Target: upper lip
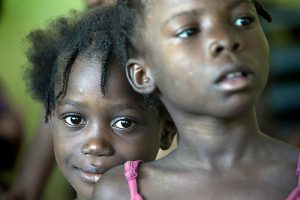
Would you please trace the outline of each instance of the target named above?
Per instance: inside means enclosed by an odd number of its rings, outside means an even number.
[[[218,83],[225,79],[227,75],[234,73],[240,72],[241,73],[246,76],[253,75],[253,71],[248,67],[237,64],[238,65],[230,64],[229,65],[225,65],[225,66],[217,76],[217,77],[214,82],[214,83]]]

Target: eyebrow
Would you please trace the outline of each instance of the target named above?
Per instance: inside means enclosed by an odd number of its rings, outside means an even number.
[[[169,18],[163,23],[164,25],[168,24],[168,23],[176,18],[184,16],[197,16],[200,12],[201,14],[201,8],[199,9],[194,9],[190,10],[177,13],[173,15]],[[228,9],[235,7],[240,4],[243,3],[247,3],[253,5],[253,1],[251,0],[233,0],[233,1],[229,3]]]
[[[242,3],[247,3],[253,5],[253,1],[251,0],[233,0],[229,5],[228,7],[229,9],[237,6]]]
[[[109,106],[112,111],[128,110],[128,109],[144,111],[146,110],[144,106],[139,106],[135,104],[129,103],[117,103]],[[61,107],[68,105],[74,107],[85,107],[87,106],[83,103],[76,101],[68,99],[63,101],[58,105]]]
[[[76,101],[68,99],[67,100],[63,100],[62,102],[57,105],[63,107],[61,106],[65,106],[68,105],[74,107],[83,107],[87,106],[83,103]]]
[[[126,110],[133,109],[131,110],[136,110],[145,111],[145,107],[143,106],[139,106],[135,104],[129,103],[122,103],[120,104],[113,104],[110,106],[110,110],[115,111]]]
[[[163,23],[164,25],[168,24],[168,23],[176,18],[184,16],[196,16],[198,15],[200,11],[195,9],[193,9],[191,10],[185,11],[177,13],[173,15],[169,18]]]

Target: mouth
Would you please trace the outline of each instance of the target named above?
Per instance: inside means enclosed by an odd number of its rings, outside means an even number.
[[[214,82],[220,89],[227,91],[234,91],[244,89],[248,87],[251,83],[251,81],[253,78],[253,72],[247,68],[243,67],[233,67],[230,69],[224,70],[217,78]]]
[[[105,171],[94,167],[90,167],[82,169],[80,168],[76,168],[76,169],[78,172],[78,174],[83,181],[87,183],[94,184],[99,180],[106,170]]]

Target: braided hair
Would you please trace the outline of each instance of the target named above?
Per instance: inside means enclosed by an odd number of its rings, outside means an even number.
[[[119,66],[125,65],[126,61],[126,50],[123,35],[119,25],[119,9],[115,6],[104,6],[81,13],[73,11],[68,17],[61,17],[52,22],[46,29],[39,29],[31,32],[27,37],[29,43],[29,47],[26,53],[29,63],[25,72],[25,79],[29,90],[33,98],[43,103],[46,110],[46,121],[51,111],[54,108],[57,101],[62,98],[66,91],[66,87],[71,67],[77,56],[86,51],[92,47],[93,51],[101,53],[102,59],[101,79],[99,85],[101,94],[105,96],[105,90],[106,72],[110,59],[114,59]]]

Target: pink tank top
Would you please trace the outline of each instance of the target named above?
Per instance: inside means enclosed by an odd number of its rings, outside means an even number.
[[[124,172],[126,179],[127,180],[130,192],[130,200],[143,200],[142,196],[138,193],[137,183],[138,169],[139,164],[143,162],[141,160],[137,160],[135,161],[127,161],[124,165],[125,172],[124,170]]]
[[[297,186],[292,192],[286,200],[300,200],[300,154],[298,158],[298,163],[296,171],[296,175],[298,176],[298,184]]]

